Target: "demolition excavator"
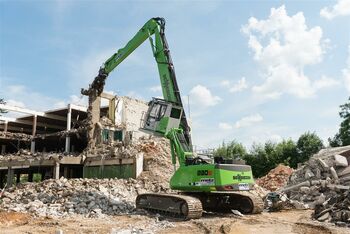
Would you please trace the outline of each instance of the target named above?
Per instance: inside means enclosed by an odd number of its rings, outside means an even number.
[[[163,95],[164,99],[154,98],[149,102],[149,107],[142,120],[141,129],[156,135],[164,136],[170,140],[171,154],[171,159],[174,166],[174,173],[170,181],[170,189],[180,191],[176,194],[147,193],[138,195],[136,199],[136,207],[185,219],[201,218],[203,210],[222,212],[234,209],[246,214],[261,213],[263,208],[262,199],[250,192],[253,188],[254,182],[251,166],[242,164],[234,164],[228,160],[216,157],[212,163],[193,153],[190,128],[187,120],[175,74],[174,68],[165,34],[165,20],[161,18],[151,18],[126,45],[115,53],[102,65],[97,76],[89,88],[88,92],[95,92],[96,96],[102,93],[106,78],[116,67],[147,39],[149,39],[155,60],[158,68]]]

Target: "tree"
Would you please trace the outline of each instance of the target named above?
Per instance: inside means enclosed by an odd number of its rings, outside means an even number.
[[[308,160],[312,155],[316,153],[324,147],[323,143],[319,136],[314,132],[313,133],[307,132],[300,136],[297,142],[297,153],[294,158],[293,156],[290,161],[290,165],[295,168],[296,168],[298,163],[302,163]]]
[[[226,144],[223,142],[221,146],[215,150],[214,155],[215,156],[220,156],[226,158],[234,159],[243,158],[247,153],[246,149],[245,148],[242,144],[237,142],[237,141],[234,140],[227,144]]]
[[[328,139],[330,146],[335,147],[339,146],[343,146],[350,145],[350,98],[349,96],[348,102],[340,106],[341,112],[340,110],[339,115],[343,120],[340,125],[340,128],[337,134],[332,138],[330,138]]]
[[[287,140],[283,140],[282,142],[278,143],[275,150],[276,152],[276,165],[282,163],[285,165],[292,166],[291,164],[291,160],[298,155],[297,145],[296,144],[293,140],[289,139]]]
[[[252,149],[251,147],[250,153],[245,156],[244,159],[246,162],[246,164],[250,165],[252,168],[253,173],[255,177],[260,177],[266,175],[268,171],[269,171],[275,167],[275,144],[270,141],[263,144],[265,145],[259,144],[253,144]]]

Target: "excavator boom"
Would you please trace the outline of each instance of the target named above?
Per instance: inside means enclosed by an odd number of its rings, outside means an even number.
[[[104,63],[101,67],[96,77],[90,86],[88,90],[82,89],[82,94],[90,96],[92,95],[96,96],[100,96],[104,89],[105,81],[110,73],[147,39],[149,39],[154,57],[156,61],[159,73],[161,86],[164,99],[168,102],[172,102],[183,109],[183,105],[175,74],[174,67],[164,32],[165,26],[165,22],[164,18],[157,17],[149,20],[124,47],[120,49],[108,59]],[[180,121],[181,128],[183,129],[185,138],[188,145],[192,146],[192,142],[190,133],[190,129],[185,112],[183,112]]]

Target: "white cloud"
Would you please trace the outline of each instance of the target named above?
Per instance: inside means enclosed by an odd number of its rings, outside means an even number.
[[[162,89],[160,85],[155,86],[151,87],[148,89],[153,92],[158,92],[162,91]]]
[[[233,128],[230,124],[222,122],[218,124],[220,125],[219,126],[218,125],[219,129],[225,130],[229,130]]]
[[[329,20],[330,20],[338,16],[341,16],[350,15],[350,0],[338,0],[336,4],[331,7],[326,7],[321,9],[320,14],[323,17]]]
[[[259,114],[255,114],[248,116],[244,117],[235,123],[235,127],[238,128],[246,127],[250,126],[255,123],[257,123],[263,121],[263,117]]]
[[[343,78],[345,85],[346,88],[349,92],[350,90],[350,44],[348,47],[348,54],[347,63],[347,67],[342,70]]]
[[[75,95],[71,95],[69,99],[69,103],[82,106],[88,106],[88,97],[84,95],[79,96]]]
[[[228,80],[224,80],[220,82],[220,85],[226,88],[228,88],[231,93],[234,93],[243,91],[243,90],[248,88],[248,83],[247,85],[246,79],[247,78],[243,77],[236,82],[237,83],[232,83],[232,82]]]
[[[69,65],[71,69],[70,70],[72,78],[69,84],[73,90],[80,90],[80,88],[88,88],[88,86],[94,79],[98,73],[99,69],[102,65],[111,55],[114,49],[108,49],[101,52],[95,53],[91,53],[85,56],[80,56],[83,58],[72,60]]]
[[[21,107],[29,108],[34,110],[43,111],[47,110],[61,107],[65,105],[65,100],[60,99],[47,96],[41,93],[31,90],[26,87],[22,85],[4,85],[3,89],[7,91],[2,94],[5,100],[9,104]]]
[[[321,62],[327,46],[329,39],[322,39],[322,29],[318,26],[309,29],[306,24],[304,15],[301,11],[292,16],[288,16],[284,5],[276,9],[272,8],[269,17],[265,20],[259,20],[253,17],[249,19],[248,24],[242,27],[242,31],[249,36],[248,46],[254,52],[254,58],[263,69],[263,77],[265,81],[260,85],[253,86],[252,91],[261,98],[279,98],[283,93],[293,95],[299,98],[308,98],[314,96],[319,89],[333,86],[335,82],[331,82],[330,78],[326,81],[313,81],[304,74],[304,67]]]
[[[23,102],[14,100],[12,99],[8,99],[10,100],[6,100],[6,104],[12,106],[20,107],[21,108],[25,108],[25,104]]]
[[[334,79],[330,78],[326,76],[322,76],[320,79],[315,81],[314,84],[314,89],[317,90],[324,88],[335,86],[340,84],[340,82]]]
[[[222,99],[219,97],[212,94],[210,90],[206,87],[201,85],[196,85],[196,86],[192,88],[189,94],[190,94],[190,101],[194,103],[204,107],[214,106],[218,104]]]
[[[84,106],[88,106],[88,100],[87,96],[82,96],[80,97],[76,95],[71,95],[69,98],[65,99],[54,98],[32,90],[22,85],[8,85],[4,84],[3,87],[6,91],[1,94],[4,99],[8,105],[31,109],[39,111],[45,111],[53,109],[67,107],[68,103],[71,103],[77,105]]]
[[[266,131],[264,132],[259,132],[259,135],[254,135],[250,138],[250,142],[258,143],[262,144],[268,141],[273,141],[271,142],[278,143],[280,142],[284,139],[278,134],[274,133],[270,131]]]
[[[224,87],[229,87],[231,84],[232,83],[228,80],[224,80],[220,82],[220,85]]]

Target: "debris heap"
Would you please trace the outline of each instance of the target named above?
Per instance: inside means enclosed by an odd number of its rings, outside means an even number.
[[[159,192],[163,193],[170,192],[169,186],[169,182],[171,163],[169,142],[165,139],[159,138],[147,138],[135,143],[133,151],[144,152],[149,171],[142,172],[138,179],[88,179],[84,178],[76,179],[67,179],[62,177],[58,180],[51,179],[38,183],[28,183],[20,184],[15,187],[7,188],[0,199],[0,209],[21,212],[27,212],[39,216],[65,217],[78,214],[87,217],[103,217],[107,215],[129,214],[135,211],[135,199],[138,194],[149,192]]]
[[[289,167],[282,164],[279,164],[276,168],[272,169],[267,175],[256,180],[256,183],[260,186],[270,191],[274,191],[280,188],[285,186],[287,184],[289,177],[293,172],[293,169]]]
[[[350,196],[349,192],[350,186],[350,168],[349,164],[350,156],[350,146],[337,148],[322,150],[308,161],[291,175],[289,180],[287,186],[278,191],[286,193],[291,201],[298,201],[304,204],[306,208],[310,208],[315,209],[314,218],[320,221],[329,221],[334,222],[339,225],[350,225]]]

